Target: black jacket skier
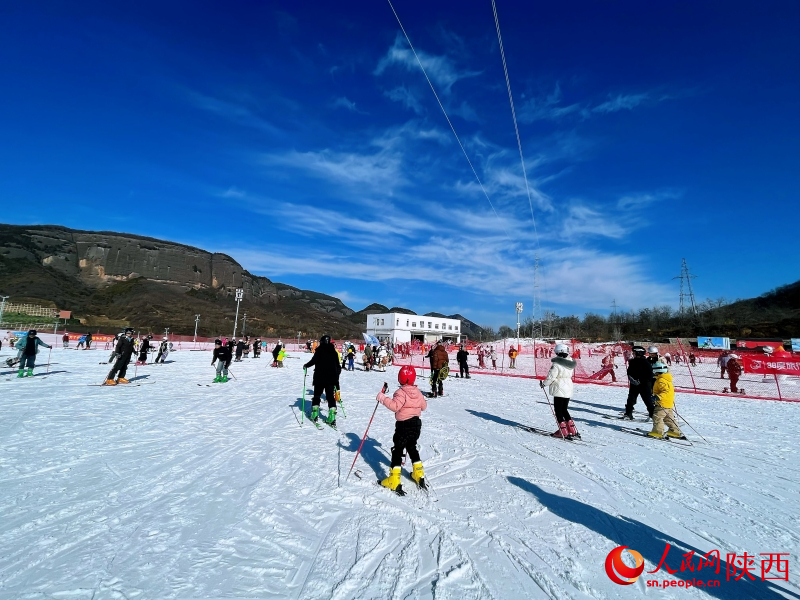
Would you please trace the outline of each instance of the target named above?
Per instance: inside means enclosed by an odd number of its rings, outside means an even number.
[[[236,362],[241,361],[242,355],[244,351],[246,345],[244,341],[241,339],[237,342],[236,347]]]
[[[634,347],[635,356],[628,363],[627,373],[630,385],[628,397],[626,405],[624,418],[633,420],[633,408],[637,401],[637,396],[641,396],[651,418],[654,410],[654,405],[651,398],[652,394],[652,385],[653,375],[652,364],[645,355],[645,349],[641,347]]]
[[[106,385],[115,385],[118,383],[128,383],[128,379],[125,379],[125,375],[133,354],[134,348],[132,335],[134,330],[130,329],[125,331],[125,334],[119,338],[115,348],[115,354],[117,358],[115,363],[107,377]],[[118,380],[114,379],[118,374]]]
[[[165,338],[161,343],[159,347],[158,354],[155,363],[164,362],[164,356],[168,351],[168,342]]]
[[[462,345],[456,356],[457,361],[459,365],[460,375],[461,378],[469,378],[468,359],[469,354]]]
[[[150,343],[151,336],[142,339],[139,348],[139,353],[138,362],[141,364],[146,364],[147,359],[147,355],[151,346]]]
[[[212,358],[211,364],[213,365],[215,361],[219,360],[225,364],[225,366],[230,366],[232,359],[232,354],[230,346],[220,346],[214,348]]]
[[[314,394],[312,401],[312,416],[314,412],[314,407],[319,407],[322,392],[325,392],[329,409],[337,407],[333,388],[338,386],[341,370],[341,366],[336,348],[330,341],[330,336],[325,335],[320,339],[320,344],[310,360],[304,365],[304,369],[314,366],[313,380]]]

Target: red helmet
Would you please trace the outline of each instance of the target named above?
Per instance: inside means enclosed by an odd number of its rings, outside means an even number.
[[[416,377],[416,372],[414,368],[408,365],[401,368],[398,374],[398,382],[402,385],[414,385]]]

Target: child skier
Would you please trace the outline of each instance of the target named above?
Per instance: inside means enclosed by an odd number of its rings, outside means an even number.
[[[155,362],[156,364],[160,363],[164,363],[169,353],[169,344],[168,339],[165,335],[159,347],[158,353]]]
[[[147,337],[141,340],[138,350],[140,354],[136,363],[138,365],[146,365],[147,361],[147,356],[150,349],[150,340],[152,340],[152,335],[148,335]]]
[[[230,365],[232,358],[231,346],[223,345],[221,339],[215,339],[215,347],[213,352],[211,365],[213,366],[216,360],[217,361],[216,370],[217,374],[212,383],[226,383],[228,380],[228,368]]]
[[[411,477],[421,489],[427,489],[424,477],[423,465],[416,445],[420,435],[422,423],[420,417],[422,411],[426,410],[427,403],[423,395],[415,385],[416,373],[413,367],[406,365],[401,368],[398,374],[398,381],[401,386],[391,397],[385,395],[389,388],[388,384],[384,383],[383,390],[377,396],[376,400],[396,414],[396,423],[391,458],[391,471],[389,476],[380,482],[381,485],[393,491],[399,495],[405,495],[401,483],[401,466],[404,454],[407,451],[413,467]]]
[[[551,367],[545,380],[540,382],[540,388],[549,385],[549,391],[553,397],[555,414],[559,428],[552,436],[571,439],[574,437],[580,439],[580,436],[568,411],[568,404],[573,391],[572,375],[576,365],[575,361],[569,358],[569,348],[564,344],[557,344],[555,350],[556,356],[551,359]]]
[[[675,400],[675,392],[671,374],[666,364],[658,362],[652,367],[655,375],[655,382],[653,388],[653,401],[655,405],[653,416],[653,429],[648,435],[659,439],[664,437],[664,424],[668,426],[667,437],[682,439],[686,439],[674,419],[673,412]]]
[[[52,346],[48,345],[38,338],[36,330],[30,330],[26,336],[21,336],[19,340],[15,343],[15,348],[20,351],[20,360],[19,365],[18,378],[33,376],[33,370],[35,366],[35,361],[39,345],[43,346],[47,348],[52,348]],[[24,372],[27,366],[27,373]]]
[[[283,363],[287,355],[287,353],[285,349],[285,347],[282,347],[278,354],[277,359],[277,367],[281,368],[284,366]]]
[[[311,365],[315,367],[312,381],[314,390],[314,394],[312,398],[312,409],[310,417],[315,423],[319,418],[319,408],[321,400],[321,393],[325,393],[328,405],[328,416],[325,423],[336,428],[336,405],[335,390],[338,386],[341,367],[337,351],[331,341],[330,336],[326,334],[321,337],[320,342],[311,359],[303,367],[306,371]]]

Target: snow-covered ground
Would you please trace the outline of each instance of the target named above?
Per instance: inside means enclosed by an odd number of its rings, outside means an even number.
[[[404,499],[374,484],[388,469],[394,415],[380,406],[355,469],[361,477],[346,476],[384,380],[396,388],[396,371],[343,373],[341,383],[347,418],[339,417],[339,431],[299,424],[303,354],[291,354],[284,369],[269,368],[268,357],[233,365],[234,382],[206,387],[213,377],[209,352],[175,351],[166,365],[138,368],[137,387],[97,387],[106,372],[107,351],[53,350],[49,375],[19,380],[5,367],[0,378],[0,598],[8,598],[499,598],[627,598],[645,595],[661,598],[799,598],[800,500],[797,404],[726,397],[678,395],[678,409],[709,442],[684,427],[696,444],[690,448],[622,433],[617,422],[602,417],[618,413],[624,404],[625,389],[583,385],[570,406],[585,443],[572,443],[531,433],[520,426],[554,427],[550,409],[536,381],[483,375],[446,381],[446,397],[429,401],[419,447],[433,492],[425,496],[404,473]],[[643,555],[648,572],[657,566],[668,542],[671,546],[666,565],[679,570],[683,553],[719,550],[723,561],[718,577],[710,571],[645,574],[632,586],[620,586],[608,578],[603,565],[610,550],[625,544]],[[727,553],[755,555],[755,582],[725,581]],[[789,581],[761,582],[761,553],[789,553]],[[646,588],[646,580],[702,580],[720,578],[719,588]]]

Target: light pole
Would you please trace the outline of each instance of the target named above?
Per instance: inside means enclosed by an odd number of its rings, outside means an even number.
[[[243,324],[242,335],[245,336],[246,327],[246,323],[247,313],[245,312],[243,316]]]
[[[520,344],[520,315],[523,310],[523,303],[517,301],[516,305],[517,325],[517,349],[518,355],[521,351]]]
[[[195,317],[196,317],[195,324],[194,339],[194,343],[196,343],[197,333],[200,315],[201,314],[196,314]]]
[[[234,329],[233,336],[234,340],[236,337],[236,332],[238,324],[238,317],[239,307],[240,303],[243,298],[243,289],[236,289],[235,297],[237,304]]]
[[[6,301],[9,296],[2,296],[2,301],[0,304],[0,323],[2,323],[2,320],[4,308]]]

